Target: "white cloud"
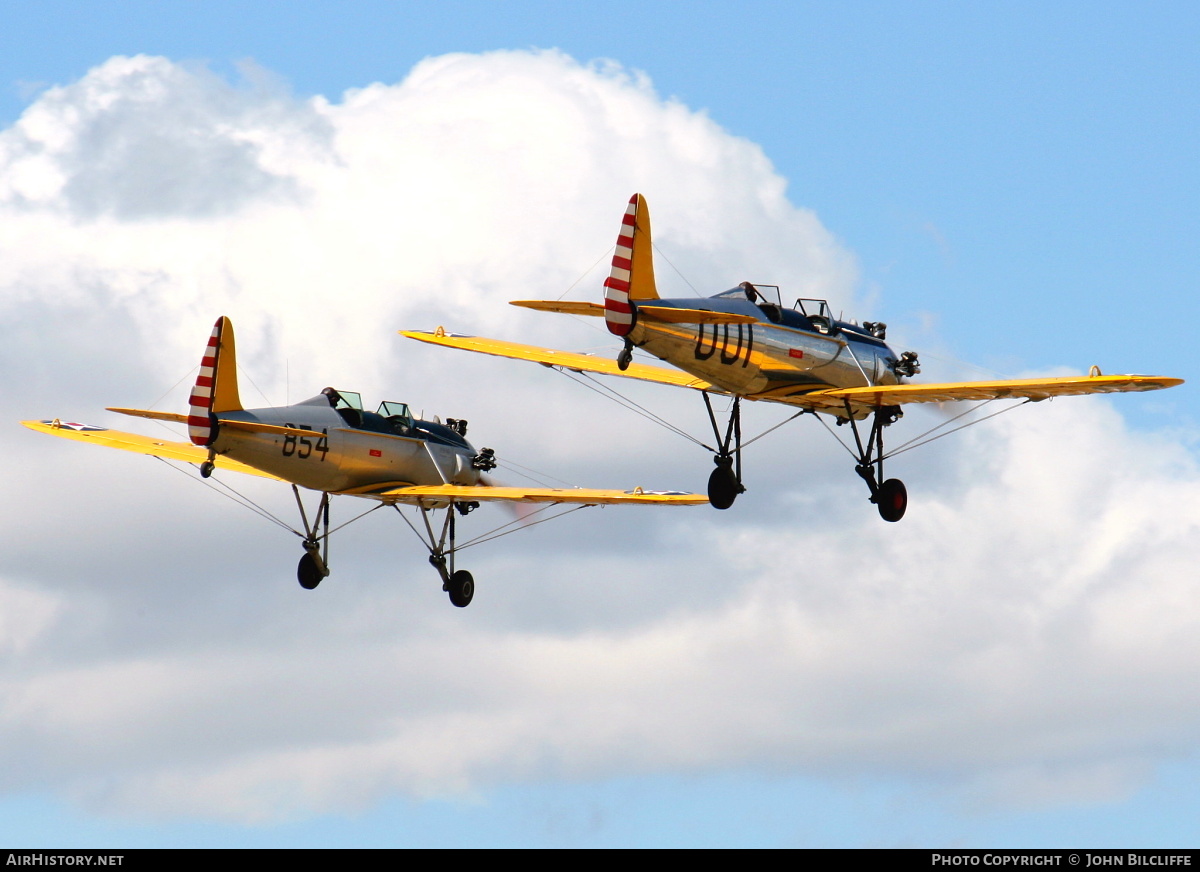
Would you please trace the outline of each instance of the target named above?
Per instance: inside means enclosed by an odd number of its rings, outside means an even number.
[[[0,693],[0,787],[50,787],[99,808],[135,814],[195,814],[253,821],[361,806],[391,792],[438,796],[523,779],[754,767],[839,777],[883,772],[947,783],[991,797],[1060,800],[1100,788],[1124,789],[1161,756],[1193,750],[1197,733],[1190,577],[1200,513],[1193,456],[1171,438],[1131,432],[1106,402],[1065,400],[1029,408],[894,463],[914,496],[902,525],[879,522],[848,462],[812,422],[800,421],[757,445],[747,461],[750,491],[732,512],[593,510],[463,554],[481,584],[474,606],[452,610],[415,544],[393,520],[374,515],[335,538],[331,579],[308,595],[290,577],[300,550],[288,537],[146,458],[110,456],[21,432],[8,476],[14,540],[6,556],[0,647],[13,660]],[[586,485],[702,486],[710,458],[542,369],[403,343],[395,329],[436,325],[570,347],[607,344],[604,331],[506,307],[516,297],[598,298],[603,266],[565,293],[609,248],[627,195],[640,189],[654,207],[656,243],[706,294],[748,279],[772,281],[855,312],[854,261],[808,211],[794,207],[764,154],[615,65],[583,66],[554,51],[429,58],[398,85],[373,84],[336,100],[295,101],[268,83],[237,86],[159,58],[114,58],[74,84],[48,90],[0,140],[0,315],[9,331],[4,364],[38,367],[0,402],[10,418],[60,415],[106,422],[103,405],[147,405],[184,376],[160,407],[178,408],[214,317],[233,316],[243,368],[273,400],[299,399],[329,383],[471,420],[471,437],[510,458]],[[639,395],[703,435],[706,424],[695,398],[635,387]],[[252,481],[243,485],[285,516],[291,495]],[[748,416],[763,428],[786,414],[757,406]],[[660,264],[660,283],[681,296],[692,292]]]

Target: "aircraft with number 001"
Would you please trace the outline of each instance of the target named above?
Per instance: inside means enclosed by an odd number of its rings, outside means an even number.
[[[1037,401],[1060,396],[1161,389],[1183,383],[1181,379],[1138,375],[1104,375],[1094,366],[1089,376],[926,384],[907,382],[921,370],[916,352],[895,353],[886,343],[886,324],[874,322],[857,323],[835,319],[826,300],[800,298],[786,308],[778,286],[746,283],[704,299],[660,299],[655,283],[649,213],[644,198],[636,193],[629,202],[615,247],[604,303],[561,301],[512,301],[515,306],[580,316],[604,316],[609,331],[624,341],[615,362],[596,356],[445,332],[401,331],[407,337],[432,344],[535,362],[567,372],[614,375],[701,391],[717,445],[707,491],[713,507],[727,509],[745,488],[742,482],[741,399],[782,403],[806,413],[831,415],[852,429],[856,472],[863,478],[882,518],[895,522],[904,516],[909,499],[903,481],[884,477],[884,430],[903,416],[903,404],[973,400],[1018,399]],[[732,406],[723,436],[709,394],[732,396]],[[673,370],[631,362],[633,348],[640,348],[679,369]],[[857,422],[871,420],[864,439]]]
[[[448,418],[446,424],[415,418],[405,403],[383,402],[375,412],[364,411],[359,394],[327,387],[315,397],[290,406],[255,409],[243,409],[238,389],[233,328],[224,316],[214,326],[191,396],[189,414],[110,407],[113,412],[187,425],[190,442],[174,442],[93,426],[50,420],[21,422],[32,430],[92,444],[199,465],[200,476],[209,479],[218,468],[291,483],[305,532],[293,530],[302,540],[304,551],[296,571],[302,587],[313,590],[328,574],[330,496],[349,495],[380,501],[381,506],[411,505],[420,508],[430,563],[436,568],[453,605],[463,608],[471,602],[475,584],[470,572],[455,569],[455,515],[467,515],[485,501],[558,505],[694,505],[708,502],[703,495],[672,492],[492,486],[483,475],[497,466],[492,448],[475,449],[466,439],[467,421]],[[300,487],[321,493],[311,525],[300,497]],[[443,510],[439,534],[429,517]]]

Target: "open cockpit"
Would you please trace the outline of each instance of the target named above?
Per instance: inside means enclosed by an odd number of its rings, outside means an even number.
[[[347,425],[353,429],[398,436],[432,440],[462,447],[470,447],[464,438],[468,422],[458,419],[447,419],[448,426],[436,421],[431,422],[418,419],[412,415],[408,404],[391,401],[381,402],[375,412],[365,411],[360,393],[328,387],[321,392]]]
[[[756,306],[769,321],[784,326],[830,336],[845,331],[870,339],[882,340],[886,339],[886,324],[879,322],[867,322],[863,325],[834,318],[827,300],[812,298],[798,298],[790,309],[783,306],[780,288],[776,285],[743,282],[737,287],[715,295],[711,299],[738,301],[748,301]]]

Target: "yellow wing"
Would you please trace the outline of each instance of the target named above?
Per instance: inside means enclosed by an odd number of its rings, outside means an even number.
[[[651,491],[638,488],[629,491],[573,488],[568,489],[491,486],[438,485],[434,486],[400,486],[372,492],[361,489],[344,493],[378,499],[391,503],[419,504],[451,499],[462,501],[498,501],[536,503],[597,505],[647,504],[662,505],[701,505],[709,502],[707,497],[697,494],[668,491]]]
[[[207,449],[189,443],[160,440],[141,435],[74,423],[65,423],[55,419],[50,421],[22,421],[23,425],[34,431],[95,445],[173,460],[199,464],[208,459]],[[234,460],[219,455],[213,459],[217,468],[283,481],[277,477]]]
[[[1105,393],[1155,390],[1183,384],[1183,379],[1155,376],[1133,375],[1096,375],[1083,377],[1061,377],[933,384],[912,384],[870,387],[858,387],[820,390],[785,400],[790,404],[805,406],[822,411],[844,410],[844,402],[849,401],[853,407],[875,408],[888,405],[956,401],[975,401],[1006,398],[1041,400],[1055,397]]]
[[[632,363],[626,371],[621,371],[613,360],[579,353],[562,351],[492,339],[447,333],[440,326],[435,332],[419,331],[399,331],[406,337],[433,344],[514,359],[538,362],[549,367],[558,367],[577,372],[591,372],[719,393],[724,393],[706,381],[681,371],[636,363]]]

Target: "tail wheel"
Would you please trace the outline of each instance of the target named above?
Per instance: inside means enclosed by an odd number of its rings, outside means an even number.
[[[888,479],[880,486],[877,497],[877,505],[880,516],[885,520],[891,522],[897,522],[903,517],[906,511],[908,500],[906,488],[903,482],[898,479]]]
[[[474,582],[471,573],[465,570],[457,570],[451,577],[447,588],[450,600],[455,607],[464,608],[469,605],[473,598],[474,588]]]
[[[326,575],[314,554],[306,551],[300,559],[297,570],[297,575],[300,586],[308,590],[315,589]]]

